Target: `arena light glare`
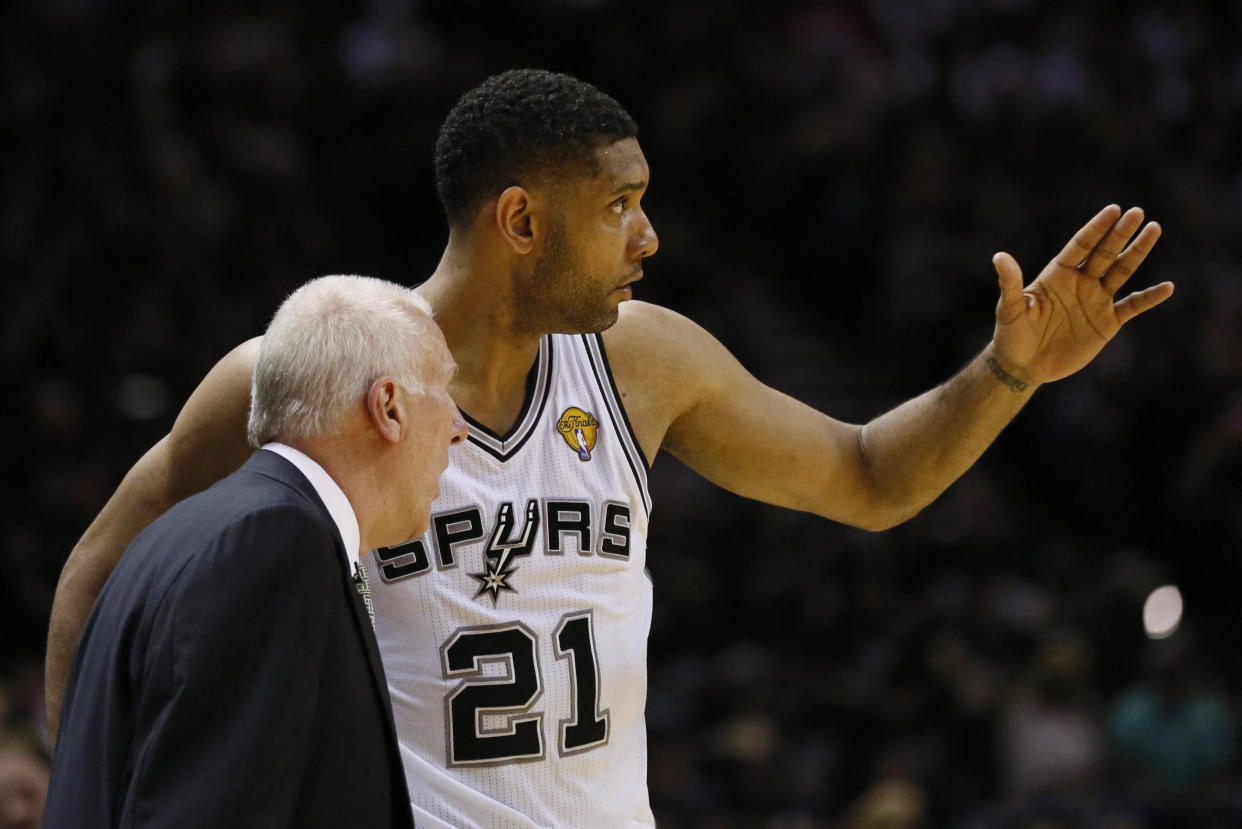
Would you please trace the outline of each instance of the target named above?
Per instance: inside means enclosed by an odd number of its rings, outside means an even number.
[[[1179,626],[1183,612],[1183,599],[1179,589],[1173,585],[1165,585],[1154,590],[1148,597],[1144,605],[1143,618],[1146,635],[1151,639],[1164,639],[1173,634]]]

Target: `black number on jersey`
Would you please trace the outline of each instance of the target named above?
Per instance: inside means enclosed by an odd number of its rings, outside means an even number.
[[[503,625],[460,629],[440,647],[445,679],[464,678],[446,697],[447,762],[450,767],[501,764],[543,759],[543,713],[530,710],[543,691],[536,636],[526,626],[516,622]],[[600,687],[592,610],[566,613],[553,634],[557,659],[570,659],[572,716],[560,721],[558,751],[562,756],[596,748],[609,742],[609,711],[599,711]],[[505,726],[485,728],[483,716],[505,716]],[[505,674],[485,673],[487,663],[504,665]]]
[[[572,671],[571,697],[573,701],[573,717],[560,722],[559,750],[562,755],[583,751],[607,742],[610,718],[608,711],[599,712],[599,671],[593,631],[593,616],[591,611],[566,614],[556,629],[555,638],[558,659],[570,658]]]
[[[528,713],[542,692],[535,635],[519,622],[508,625],[459,630],[440,648],[445,678],[465,677],[446,698],[448,761],[450,766],[487,764],[541,759],[544,755],[541,712]],[[484,715],[504,716],[506,725],[496,728],[484,728]],[[499,664],[505,667],[505,675],[485,675],[486,664]]]

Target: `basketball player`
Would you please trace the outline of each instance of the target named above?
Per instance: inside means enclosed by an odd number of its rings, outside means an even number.
[[[956,377],[864,425],[842,423],[762,384],[707,332],[673,311],[627,299],[658,239],[640,204],[650,177],[632,119],[613,99],[576,78],[524,69],[495,76],[462,97],[447,117],[436,146],[436,182],[451,226],[447,246],[435,273],[418,290],[433,306],[459,370],[449,390],[469,421],[469,440],[454,449],[428,533],[417,542],[373,552],[365,561],[416,820],[421,826],[632,826],[653,824],[646,788],[645,651],[653,597],[644,564],[648,516],[647,468],[661,448],[737,494],[878,531],[920,511],[973,463],[1039,386],[1085,366],[1128,320],[1167,299],[1174,287],[1166,282],[1117,300],[1113,297],[1151,250],[1161,231],[1138,210],[1101,209],[1025,289],[1017,262],[1005,252],[993,257],[1001,288],[993,339]],[[58,588],[49,640],[47,701],[53,724],[78,630],[102,581],[129,539],[171,503],[223,476],[244,459],[247,392],[257,344],[250,341],[226,356],[193,393],[169,434],[139,461],[71,554]]]

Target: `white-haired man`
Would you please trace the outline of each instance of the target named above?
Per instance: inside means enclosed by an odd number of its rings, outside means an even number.
[[[269,325],[253,374],[248,438],[258,449],[238,472],[172,508],[131,544],[102,592],[83,633],[67,689],[44,826],[270,827],[413,826],[386,685],[368,612],[354,584],[358,553],[423,534],[451,444],[464,439],[466,427],[445,388],[456,367],[424,301],[403,287],[367,277],[333,276],[311,281],[287,298]]]

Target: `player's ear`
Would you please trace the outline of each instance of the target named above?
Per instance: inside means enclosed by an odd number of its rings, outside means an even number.
[[[534,247],[534,229],[532,220],[535,209],[535,201],[529,191],[517,184],[505,189],[498,198],[496,205],[496,224],[501,235],[515,252],[523,255],[529,253]]]
[[[369,388],[365,400],[367,415],[373,426],[382,439],[392,443],[399,442],[408,425],[409,414],[399,386],[393,377],[385,375],[377,379]]]

